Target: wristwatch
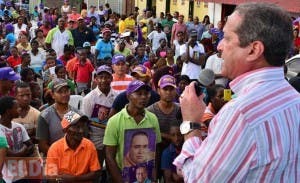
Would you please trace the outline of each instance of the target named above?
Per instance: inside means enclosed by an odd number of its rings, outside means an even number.
[[[180,126],[180,130],[181,134],[184,134],[182,135],[186,134],[195,129],[200,129],[200,124],[198,123],[193,122],[189,121],[183,121],[181,125]]]

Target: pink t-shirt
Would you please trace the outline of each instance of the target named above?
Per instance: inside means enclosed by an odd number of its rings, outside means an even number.
[[[173,41],[174,40],[178,40],[177,33],[177,32],[181,32],[180,31],[184,33],[186,37],[187,29],[187,27],[184,23],[180,24],[178,22],[176,23],[172,26],[172,32],[173,38],[172,43]]]

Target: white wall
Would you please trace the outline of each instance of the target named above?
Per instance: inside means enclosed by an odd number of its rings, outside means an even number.
[[[222,4],[216,3],[208,3],[208,14],[210,18],[211,23],[213,23],[216,28],[218,21],[222,20],[221,19],[222,8]]]

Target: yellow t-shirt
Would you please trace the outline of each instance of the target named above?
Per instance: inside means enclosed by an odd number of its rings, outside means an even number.
[[[135,20],[130,18],[126,18],[124,22],[125,22],[126,29],[128,29],[132,31],[134,31],[135,25]]]
[[[142,29],[142,34],[144,39],[147,40],[147,35],[148,29],[145,25]]]
[[[121,20],[119,23],[119,33],[124,33],[126,29],[126,26],[125,21]]]

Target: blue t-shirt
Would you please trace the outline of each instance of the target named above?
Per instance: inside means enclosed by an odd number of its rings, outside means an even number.
[[[134,57],[138,60],[138,63],[142,65],[149,60],[147,56],[145,54],[144,56],[141,60],[138,56]]]
[[[9,42],[10,46],[10,48],[14,46],[15,46],[16,41],[15,37],[13,33],[10,33],[6,35],[5,39]]]
[[[99,38],[99,36],[100,28],[96,25],[94,25],[90,27],[92,30],[96,38],[97,41]]]
[[[161,169],[167,169],[173,171],[171,172],[176,172],[176,167],[172,164],[176,157],[178,156],[179,152],[177,154],[175,146],[171,143],[168,147],[164,149],[161,157]]]
[[[112,53],[114,49],[114,48],[111,42],[110,41],[108,42],[104,42],[103,40],[99,40],[96,44],[95,49],[99,51],[99,53],[97,57],[97,60],[103,59],[107,57],[113,58],[112,57]]]
[[[39,16],[39,12],[35,10],[33,12],[33,17],[36,18]]]

